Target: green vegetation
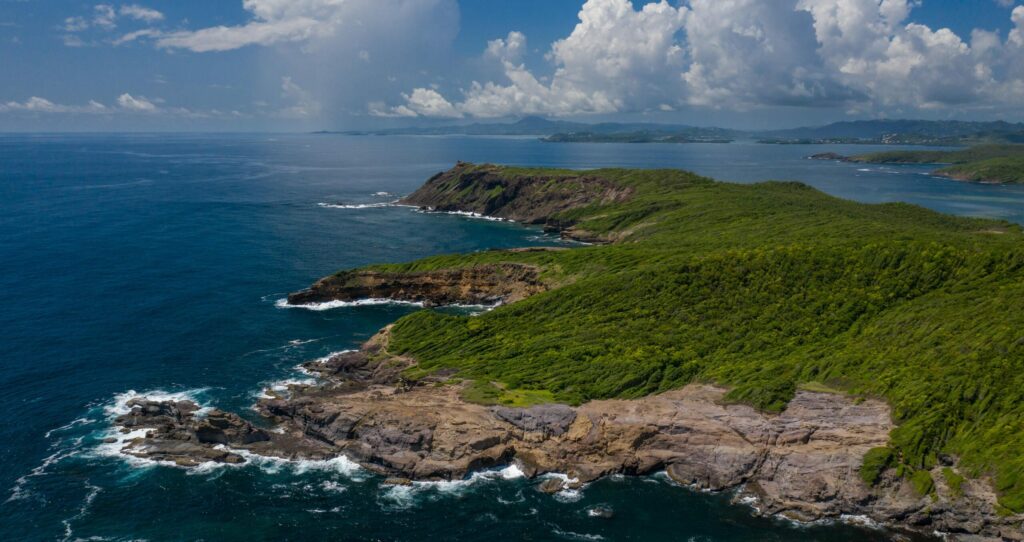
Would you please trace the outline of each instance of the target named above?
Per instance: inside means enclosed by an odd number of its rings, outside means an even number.
[[[863,481],[870,486],[874,486],[878,481],[884,471],[891,465],[895,458],[895,455],[892,449],[887,447],[872,448],[865,456],[860,471],[860,475]]]
[[[958,498],[963,495],[963,483],[966,481],[964,477],[949,467],[944,467],[942,470],[943,477],[953,497]]]
[[[1004,184],[1011,184],[1024,183],[1024,152],[1021,156],[997,158],[992,158],[948,167],[938,170],[936,174],[960,180]]]
[[[903,164],[951,164],[951,166],[937,170],[934,174],[959,180],[996,183],[1024,183],[1024,145],[983,145],[955,151],[891,151],[854,156],[849,160],[857,162]]]
[[[576,143],[582,142],[595,143],[731,143],[733,139],[713,136],[694,135],[690,133],[680,133],[656,131],[634,131],[630,132],[599,133],[591,132],[580,132],[558,133],[540,139],[545,142]]]
[[[509,389],[503,384],[479,379],[471,382],[463,390],[461,395],[463,400],[486,405],[501,405],[513,407],[526,407],[534,405],[554,402],[554,398],[551,392],[546,390],[537,390]]]
[[[539,265],[551,290],[475,317],[420,311],[395,323],[390,350],[417,358],[411,379],[442,368],[456,368],[459,377],[484,382],[469,398],[485,402],[516,401],[517,390],[523,403],[546,398],[573,404],[601,398],[633,398],[680,387],[698,380],[730,385],[729,398],[769,411],[781,411],[801,386],[887,399],[899,426],[892,432],[889,452],[875,451],[863,476],[871,482],[887,464],[925,484],[921,472],[934,467],[939,452],[961,456],[960,471],[969,476],[993,475],[1004,508],[1024,511],[1024,262],[1024,237],[1019,227],[1005,222],[947,216],[906,204],[865,205],[830,197],[799,183],[727,184],[674,170],[602,170],[575,172],[504,168],[502,176],[572,175],[598,177],[632,191],[628,201],[596,204],[557,213],[550,220],[615,240],[612,244],[563,251],[527,252],[495,251],[434,257],[410,263],[374,266],[394,272],[460,267],[502,261]]]
[[[914,489],[919,495],[923,496],[931,494],[934,490],[934,481],[929,471],[925,470],[917,470],[911,475],[910,480]]]

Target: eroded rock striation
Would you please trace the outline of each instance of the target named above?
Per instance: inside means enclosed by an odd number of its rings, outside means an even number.
[[[563,237],[589,242],[602,242],[606,240],[574,227],[574,221],[565,214],[570,210],[596,204],[604,205],[625,201],[633,195],[633,189],[616,184],[598,176],[569,173],[562,175],[548,173],[532,175],[527,172],[516,175],[508,175],[506,170],[493,165],[479,165],[460,162],[451,169],[434,175],[421,188],[399,200],[400,204],[417,206],[430,211],[470,213],[535,225],[543,225],[546,231],[561,233]]]
[[[361,269],[332,275],[318,281],[308,289],[288,295],[288,303],[294,305],[338,301],[352,301],[370,298],[384,298],[401,301],[418,302],[428,306],[457,304],[484,305],[513,302],[545,290],[546,286],[540,279],[540,270],[534,266],[512,263],[498,263],[462,268],[399,273]]]
[[[544,405],[525,408],[472,404],[461,400],[462,383],[450,382],[443,373],[409,384],[401,373],[415,361],[387,353],[387,329],[358,350],[304,365],[322,381],[315,385],[294,385],[283,396],[273,393],[257,402],[257,409],[275,428],[272,432],[257,427],[234,414],[214,410],[200,417],[194,403],[136,401],[131,413],[116,419],[127,430],[150,428],[146,436],[127,443],[123,453],[190,467],[206,461],[244,463],[246,453],[285,458],[326,459],[342,455],[394,481],[461,479],[472,471],[514,463],[529,477],[555,472],[567,474],[567,479],[547,478],[538,489],[552,493],[616,473],[643,474],[663,470],[678,483],[707,491],[741,488],[740,494],[755,496],[762,512],[804,520],[860,514],[888,524],[1014,539],[1020,526],[991,512],[994,496],[985,484],[968,482],[955,499],[947,488],[934,497],[917,495],[908,482],[889,471],[880,485],[870,489],[858,475],[866,451],[886,444],[894,426],[885,402],[807,391],[798,392],[784,413],[775,415],[724,401],[725,389],[702,383],[642,399],[593,401],[580,406]]]

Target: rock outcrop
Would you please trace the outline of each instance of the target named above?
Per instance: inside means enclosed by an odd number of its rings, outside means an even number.
[[[540,270],[534,266],[512,263],[495,263],[462,268],[400,273],[369,270],[364,269],[343,272],[323,278],[307,289],[288,295],[288,303],[294,305],[338,301],[351,301],[370,298],[379,298],[422,303],[427,306],[460,304],[485,305],[514,302],[547,289],[540,279]]]
[[[886,403],[876,400],[857,401],[842,395],[799,391],[783,414],[774,415],[724,401],[725,389],[701,383],[643,399],[594,401],[579,406],[545,405],[523,408],[471,404],[461,400],[461,385],[439,374],[413,384],[402,380],[401,371],[415,361],[388,355],[386,330],[359,350],[306,364],[306,368],[322,377],[319,385],[293,385],[286,394],[258,400],[257,410],[277,427],[273,432],[260,429],[237,416],[216,410],[197,417],[195,404],[136,402],[131,413],[116,419],[125,429],[152,428],[145,437],[129,442],[123,453],[190,466],[207,461],[244,462],[244,452],[277,457],[323,459],[343,455],[399,484],[414,480],[460,479],[472,471],[515,462],[530,477],[552,472],[565,473],[567,478],[546,478],[540,490],[556,493],[613,473],[642,474],[663,470],[679,484],[712,491],[739,488],[742,494],[756,497],[760,511],[802,520],[861,514],[883,523],[1012,539],[1020,534],[1020,518],[999,517],[993,511],[994,496],[984,483],[967,482],[957,498],[940,491],[935,497],[917,495],[909,483],[888,471],[880,485],[870,489],[859,478],[859,468],[868,449],[885,445],[893,425]]]
[[[633,189],[615,184],[597,175],[580,175],[567,173],[563,175],[534,173],[526,170],[518,174],[510,174],[509,169],[490,165],[478,165],[460,162],[452,169],[434,175],[418,190],[399,200],[400,204],[417,206],[432,211],[472,213],[529,224],[544,225],[546,231],[559,232],[565,237],[590,242],[602,242],[599,238],[575,229],[573,221],[566,217],[566,211],[595,204],[608,204],[625,201],[633,195]]]

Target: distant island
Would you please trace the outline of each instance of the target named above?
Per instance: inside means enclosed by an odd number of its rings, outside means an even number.
[[[890,164],[934,164],[947,166],[936,170],[932,174],[938,176],[963,181],[997,184],[1024,184],[1024,145],[1010,144],[1008,145],[983,145],[961,150],[943,151],[918,150],[910,151],[891,151],[850,156],[845,156],[834,153],[823,153],[812,155],[811,159],[844,161],[859,163]]]
[[[317,134],[370,135],[468,135],[491,136],[536,136],[547,142],[570,143],[726,143],[739,140],[754,141],[765,144],[803,145],[822,144],[924,145],[951,146],[1024,143],[1024,123],[955,121],[895,120],[875,120],[839,122],[817,127],[808,127],[780,130],[739,130],[715,127],[652,123],[587,123],[531,117],[526,117],[512,123],[480,123],[436,125],[365,131],[322,131]]]
[[[289,306],[381,299],[424,305],[490,305],[492,310],[475,315],[429,310],[416,311],[387,326],[361,348],[303,364],[320,382],[267,390],[256,406],[268,424],[261,427],[219,409],[197,417],[195,403],[139,400],[116,423],[125,428],[156,427],[144,436],[127,442],[121,453],[192,467],[206,461],[242,463],[259,456],[326,459],[343,455],[401,486],[416,480],[460,480],[473,471],[512,464],[546,493],[575,488],[606,475],[660,472],[689,488],[737,491],[737,497],[756,499],[760,511],[802,521],[863,515],[885,525],[1020,540],[1024,512],[1023,356],[1024,238],[1020,226],[999,220],[956,217],[901,203],[864,204],[841,200],[796,182],[724,183],[679,170],[519,168],[463,163],[436,175],[398,203],[436,212],[456,212],[516,221],[591,244],[473,252],[343,270],[287,297]]]
[[[731,143],[734,139],[700,134],[698,128],[684,133],[677,133],[658,131],[645,131],[606,133],[580,132],[560,133],[541,138],[543,142],[560,143]]]

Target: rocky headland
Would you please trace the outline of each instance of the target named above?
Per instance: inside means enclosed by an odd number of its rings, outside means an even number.
[[[758,512],[803,521],[862,517],[894,528],[946,533],[965,540],[1024,540],[1021,515],[1001,509],[990,478],[950,479],[944,472],[960,466],[957,457],[943,454],[929,472],[930,488],[903,474],[896,460],[880,463],[869,485],[864,476],[865,455],[889,446],[896,425],[891,407],[881,399],[806,388],[797,390],[782,412],[765,412],[727,399],[729,388],[701,381],[641,398],[593,400],[574,406],[553,403],[522,407],[480,404],[464,399],[471,383],[450,369],[433,370],[409,379],[409,370],[418,364],[414,357],[390,350],[391,325],[356,350],[305,363],[303,369],[318,379],[315,385],[290,385],[286,391],[267,390],[255,407],[261,418],[253,421],[217,409],[205,412],[192,402],[134,400],[115,423],[129,438],[123,444],[122,454],[191,467],[207,462],[242,464],[252,454],[276,458],[324,460],[343,456],[399,485],[416,480],[459,480],[478,470],[514,464],[530,479],[557,472],[565,476],[541,478],[538,490],[552,493],[575,488],[610,474],[640,475],[663,471],[678,484],[697,490],[734,490],[737,499],[755,502]],[[401,201],[433,210],[481,213],[555,229],[572,238],[596,238],[578,227],[573,209],[630,200],[633,190],[587,175],[518,173],[503,176],[501,168],[460,163]],[[402,272],[372,267],[335,274],[288,298],[290,305],[381,298],[437,305],[513,303],[555,288],[541,279],[542,268],[532,264],[505,262]],[[613,235],[598,237],[607,243],[620,241]]]
[[[984,483],[967,481],[955,497],[951,488],[939,487],[938,498],[921,494],[891,470],[884,473],[882,482],[870,488],[860,479],[860,468],[867,451],[885,445],[894,426],[888,406],[879,400],[860,401],[832,393],[800,391],[782,414],[768,414],[724,400],[725,388],[707,384],[693,384],[677,390],[640,399],[591,401],[577,407],[555,404],[518,408],[467,403],[460,397],[464,383],[437,374],[413,384],[402,379],[402,371],[416,361],[387,353],[387,328],[359,349],[303,365],[321,381],[314,385],[293,385],[283,394],[270,391],[255,407],[273,429],[257,427],[235,414],[214,410],[200,416],[194,403],[134,400],[131,412],[115,419],[125,432],[148,428],[146,435],[125,443],[123,454],[190,467],[206,462],[244,463],[247,453],[289,459],[329,459],[343,455],[396,484],[416,480],[458,480],[477,470],[515,464],[531,479],[547,473],[564,473],[566,477],[542,478],[537,490],[552,492],[576,488],[607,474],[641,475],[663,470],[675,482],[696,490],[737,490],[736,499],[754,498],[760,514],[778,514],[800,522],[860,515],[890,526],[1018,540],[1015,520],[990,513],[995,496]]]

